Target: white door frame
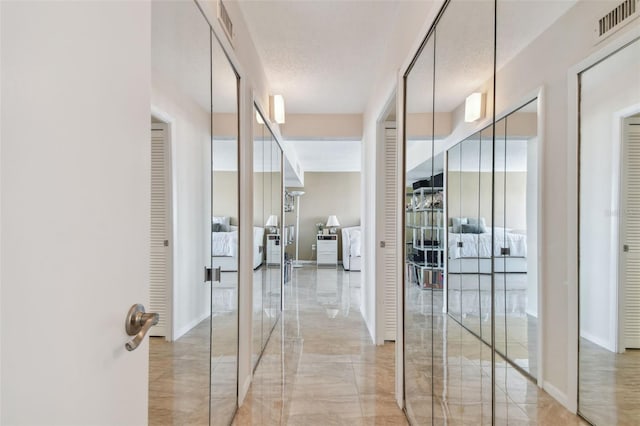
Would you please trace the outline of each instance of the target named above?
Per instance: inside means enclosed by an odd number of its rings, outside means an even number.
[[[169,176],[169,184],[167,190],[168,203],[169,208],[167,214],[169,230],[168,231],[170,248],[167,259],[167,285],[166,289],[167,301],[167,334],[164,339],[169,342],[173,341],[176,332],[174,328],[174,301],[176,297],[174,284],[177,280],[176,273],[176,268],[174,268],[174,261],[177,257],[177,249],[176,244],[177,238],[176,231],[177,227],[176,220],[177,215],[173,213],[177,211],[175,191],[177,187],[175,169],[175,146],[173,141],[175,140],[175,119],[160,109],[152,105],[151,108],[151,116],[161,121],[167,125],[167,138],[166,145],[168,149],[167,153],[168,157],[168,170],[164,170]]]

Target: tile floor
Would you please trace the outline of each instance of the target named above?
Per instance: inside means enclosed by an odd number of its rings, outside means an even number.
[[[423,290],[415,286],[407,289],[407,312],[405,317],[406,397],[408,416],[415,425],[483,425],[492,423],[491,349],[457,322],[442,312],[443,294],[441,290]],[[570,413],[552,398],[500,357],[496,355],[495,380],[495,425],[587,425],[580,418]]]
[[[250,391],[235,417],[233,425],[407,425],[407,419],[395,402],[395,347],[392,342],[379,347],[372,344],[360,312],[360,273],[331,269],[318,269],[312,266],[293,270],[293,281],[284,288],[285,308],[266,347],[256,371]],[[417,290],[412,296],[414,301],[407,315],[407,412],[415,425],[476,425],[491,423],[491,354],[488,347],[441,311],[442,292]],[[205,321],[177,342],[169,344],[160,339],[152,339],[150,389],[156,395],[150,402],[150,424],[208,425],[208,400],[209,360],[208,346],[209,320]],[[496,360],[495,419],[497,425],[585,425],[498,356]],[[214,404],[212,408],[212,424],[224,424],[226,415]],[[221,357],[217,365],[225,365]]]
[[[585,417],[598,426],[619,425],[640,425],[640,350],[628,350],[620,354],[611,352],[593,343],[583,337],[580,342],[580,357],[579,410]]]
[[[359,310],[360,290],[360,273],[331,269],[318,269],[311,266],[293,270],[293,282],[285,287],[285,309],[257,368],[252,386],[246,399],[236,416],[234,425],[406,425],[405,415],[396,405],[394,393],[394,344],[390,343],[383,346],[373,346]]]

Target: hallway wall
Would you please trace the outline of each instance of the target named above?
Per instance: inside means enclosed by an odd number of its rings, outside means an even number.
[[[287,188],[291,190],[304,190],[305,192],[300,201],[300,215],[299,256],[300,260],[314,260],[315,253],[312,253],[312,245],[316,244],[316,228],[315,224],[320,222],[326,224],[329,215],[336,215],[340,224],[338,231],[338,260],[342,260],[342,241],[340,229],[347,227],[360,225],[361,172],[305,172],[305,188]],[[296,212],[290,212],[285,215],[286,224],[296,224]],[[295,259],[295,243],[286,248],[288,253]]]

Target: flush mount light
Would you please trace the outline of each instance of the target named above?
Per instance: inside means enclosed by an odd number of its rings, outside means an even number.
[[[470,95],[466,98],[465,105],[465,122],[469,122],[468,123],[476,121],[483,117],[485,112],[484,103],[484,94],[479,92],[475,92]]]
[[[271,95],[270,98],[270,105],[271,117],[276,123],[281,124],[285,123],[285,110],[284,99],[282,95]]]

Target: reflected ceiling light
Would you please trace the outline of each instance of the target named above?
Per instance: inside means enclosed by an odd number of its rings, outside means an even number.
[[[262,117],[258,111],[256,111],[256,119],[259,124],[265,124],[264,119],[263,121]]]
[[[285,110],[284,99],[282,95],[271,95],[270,98],[270,109],[272,118],[276,123],[281,124],[285,124]]]
[[[468,123],[476,121],[480,119],[484,116],[485,111],[484,104],[484,94],[479,92],[475,92],[470,95],[466,98],[465,105],[465,122],[469,122]]]

